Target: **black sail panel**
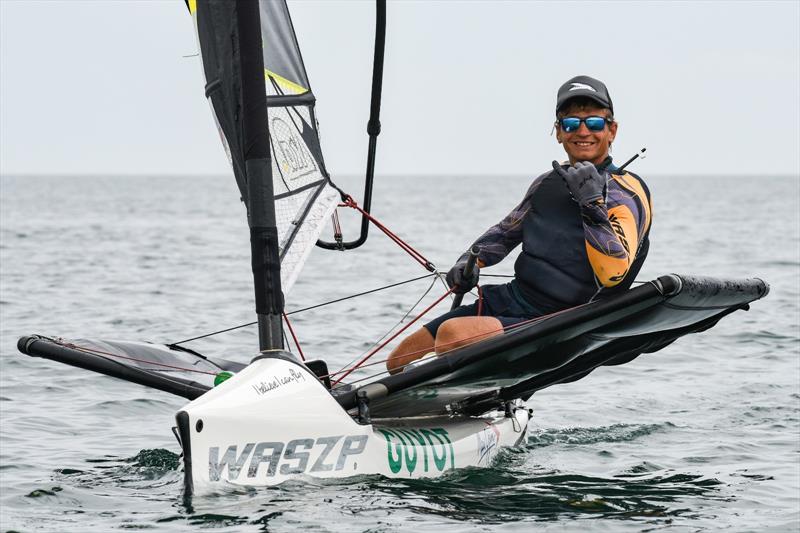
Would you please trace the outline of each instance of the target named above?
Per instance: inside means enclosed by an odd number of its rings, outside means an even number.
[[[241,98],[242,90],[240,74],[241,59],[235,47],[236,39],[236,2],[201,2],[197,3],[190,2],[190,9],[194,7],[197,34],[203,60],[203,68],[206,81],[205,93],[209,101],[228,156],[231,162],[242,199],[247,203],[246,174],[244,168],[244,152],[241,144],[242,138],[240,110],[242,106]]]

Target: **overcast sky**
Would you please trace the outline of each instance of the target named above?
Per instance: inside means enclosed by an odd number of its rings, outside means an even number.
[[[800,1],[778,2],[492,2],[422,1],[389,2],[385,85],[377,172],[398,175],[426,174],[471,175],[539,174],[563,153],[550,135],[557,87],[575,74],[589,74],[608,84],[621,128],[613,152],[620,161],[646,145],[649,157],[635,169],[644,174],[800,174]],[[221,174],[230,172],[203,91],[202,74],[197,49],[191,19],[182,1],[0,1],[0,174]],[[375,8],[371,1],[302,1],[289,2],[310,80],[317,99],[324,154],[333,176],[364,173]]]

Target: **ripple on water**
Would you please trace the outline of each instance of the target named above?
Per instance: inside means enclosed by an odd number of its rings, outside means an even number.
[[[175,406],[174,402],[151,398],[136,398],[132,399],[108,400],[95,403],[91,409],[101,412],[112,412],[117,416],[128,416],[137,413],[152,415],[157,412],[168,411],[174,410]]]
[[[56,486],[49,489],[37,489],[32,491],[25,496],[31,498],[40,498],[46,496],[56,496],[58,492],[62,492],[63,488]]]
[[[649,435],[675,427],[671,422],[665,422],[660,424],[615,424],[610,426],[596,427],[584,427],[562,428],[533,431],[529,432],[528,442],[529,446],[541,447],[556,444],[565,444],[584,445],[602,443],[628,442]]]
[[[402,502],[407,511],[410,505],[416,515],[434,515],[464,520],[477,520],[483,523],[513,522],[529,518],[536,520],[550,520],[559,517],[585,515],[613,517],[652,516],[679,516],[687,512],[681,502],[690,497],[713,497],[721,481],[712,478],[669,472],[632,478],[618,477],[607,478],[555,472],[527,476],[511,471],[500,472],[484,469],[466,469],[440,480],[388,480],[366,481],[366,487],[372,492],[380,492]],[[397,503],[381,502],[387,510],[396,507]]]
[[[72,484],[85,487],[106,485],[114,487],[120,487],[128,485],[137,485],[151,488],[167,484],[182,482],[182,476],[177,472],[179,467],[179,455],[164,449],[145,449],[132,457],[122,458],[109,455],[102,457],[88,458],[84,461],[92,466],[87,469],[64,468],[55,470],[55,479],[67,479]],[[164,483],[154,483],[160,481]]]

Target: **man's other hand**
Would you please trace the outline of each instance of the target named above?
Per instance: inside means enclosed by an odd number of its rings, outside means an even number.
[[[597,170],[593,163],[587,162],[576,162],[574,166],[570,166],[565,169],[557,162],[553,160],[552,164],[555,171],[565,182],[575,200],[581,205],[588,205],[596,203],[604,198],[604,192],[606,184],[606,180]]]
[[[467,264],[466,260],[464,260],[455,264],[446,275],[446,281],[449,287],[454,289],[454,293],[459,294],[464,294],[468,292],[478,284],[479,278],[479,267],[476,261],[471,276],[466,277],[464,271]]]

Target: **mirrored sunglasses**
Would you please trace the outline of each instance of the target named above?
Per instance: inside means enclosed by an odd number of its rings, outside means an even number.
[[[558,122],[563,132],[570,133],[576,131],[580,128],[580,123],[585,123],[588,130],[596,132],[604,129],[607,123],[611,123],[611,120],[601,116],[590,116],[585,118],[573,117],[562,117]]]

